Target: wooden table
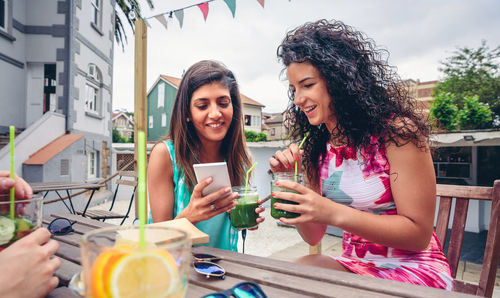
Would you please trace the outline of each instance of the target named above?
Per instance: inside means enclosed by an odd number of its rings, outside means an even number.
[[[189,284],[186,297],[197,297],[231,288],[239,282],[252,281],[259,284],[268,297],[426,297],[476,297],[468,295],[392,281],[356,275],[355,274],[291,263],[273,259],[242,254],[208,247],[193,247],[193,252],[212,254],[224,258],[217,263],[227,271],[225,280],[206,277],[197,273],[192,268],[189,274]],[[60,280],[60,287],[50,293],[48,297],[77,297],[67,287],[72,276],[81,270],[80,262],[79,241],[83,233],[96,228],[110,226],[109,224],[70,214],[67,218],[78,222],[72,226],[76,232],[63,236],[52,237],[60,242],[60,248],[57,253],[62,262],[61,267],[56,273]],[[44,218],[45,226],[58,215]]]
[[[73,182],[45,182],[41,183],[29,183],[34,193],[44,193],[44,199],[50,191],[54,191],[58,195],[59,199],[53,200],[49,202],[62,201],[71,214],[76,214],[71,197],[70,190],[92,190],[92,192],[85,208],[85,212],[96,190],[106,185],[97,183]],[[63,198],[58,191],[65,191],[68,197]],[[67,205],[65,201],[68,198],[70,206]],[[49,203],[48,201],[43,203]],[[75,194],[72,195],[75,196]]]

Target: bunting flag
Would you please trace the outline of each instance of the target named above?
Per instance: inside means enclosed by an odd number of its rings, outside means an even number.
[[[202,11],[204,18],[205,22],[206,21],[208,14],[209,10],[209,6],[208,2],[204,2],[206,3],[202,3],[197,5],[200,9]]]
[[[224,0],[225,4],[226,3],[228,7],[231,11],[233,18],[235,17],[236,1],[237,0]]]
[[[167,21],[164,16],[165,15],[158,15],[154,17],[166,28],[164,29],[168,29],[167,25]]]
[[[209,11],[209,2],[215,1],[217,0],[205,0],[205,1],[178,9],[156,15],[145,18],[144,19],[147,26],[150,27],[149,23],[145,20],[152,18],[157,19],[167,30],[168,20],[164,15],[168,15],[169,18],[173,18],[174,13],[178,21],[181,28],[183,27],[184,13],[184,9],[186,9],[197,6],[201,11],[203,15],[205,22],[207,18]],[[233,18],[235,18],[236,4],[236,0],[224,0],[224,1],[230,10],[232,14]],[[257,1],[264,9],[265,0],[257,0]]]
[[[174,11],[175,16],[177,19],[179,23],[181,29],[183,27],[184,11],[185,10],[181,9],[179,10]]]

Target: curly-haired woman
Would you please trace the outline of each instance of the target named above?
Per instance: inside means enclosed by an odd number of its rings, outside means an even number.
[[[302,151],[294,143],[286,150],[278,152],[269,160],[272,172],[291,170],[294,161],[302,161],[307,180],[307,187],[290,181],[280,182],[280,186],[299,192],[274,192],[273,197],[297,202],[298,205],[276,203],[275,208],[301,214],[296,219],[280,218],[283,223],[296,225],[303,239],[311,245],[316,245],[322,239],[328,224],[344,230],[342,256],[311,255],[300,258],[297,262],[382,278],[451,290],[453,281],[449,265],[433,230],[436,194],[434,169],[428,145],[429,129],[426,119],[418,109],[415,101],[408,96],[406,87],[384,59],[384,51],[377,49],[373,41],[351,27],[337,21],[321,20],[313,23],[307,23],[289,32],[278,48],[277,55],[285,66],[289,85],[290,103],[286,119],[292,140],[299,140],[308,135]]]

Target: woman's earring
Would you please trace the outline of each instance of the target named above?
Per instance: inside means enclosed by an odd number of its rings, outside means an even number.
[[[190,118],[188,116],[186,119],[187,122],[190,122]]]

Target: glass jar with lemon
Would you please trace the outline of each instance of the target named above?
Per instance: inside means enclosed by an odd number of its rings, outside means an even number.
[[[139,248],[139,227],[129,226],[131,227],[115,227],[99,229],[84,234],[81,243],[81,250],[85,296],[94,298],[103,297],[184,297],[187,287],[190,258],[191,241],[185,232],[173,228],[145,226],[145,247]]]

